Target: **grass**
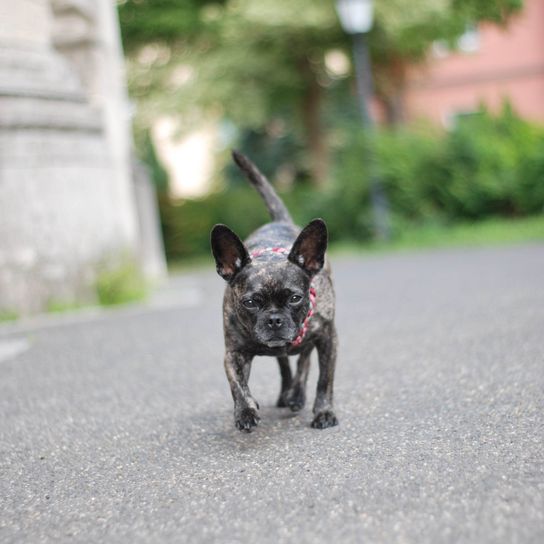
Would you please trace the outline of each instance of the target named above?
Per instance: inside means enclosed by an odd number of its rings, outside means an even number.
[[[514,244],[535,241],[544,241],[544,215],[517,219],[509,219],[499,218],[469,223],[460,223],[448,226],[433,224],[407,227],[396,234],[396,238],[392,241],[387,243],[380,243],[332,242],[330,249],[332,254],[344,254],[348,253],[405,251],[423,249],[455,247],[471,247]],[[206,267],[213,271],[215,265],[211,254],[189,257],[183,260],[169,262],[169,269],[170,273],[184,272]]]
[[[393,241],[386,243],[375,242],[366,244],[359,244],[351,242],[341,242],[331,245],[332,254],[366,251],[380,251],[413,250],[431,248],[460,247],[471,247],[505,245],[538,241],[544,241],[544,215],[519,219],[492,219],[471,223],[461,223],[449,226],[441,225],[428,225],[408,227],[398,234]]]
[[[127,260],[114,267],[107,267],[102,269],[99,273],[96,282],[96,292],[99,303],[103,306],[110,306],[135,302],[145,299],[148,293],[148,287],[144,278],[137,265],[129,260]]]
[[[148,296],[149,288],[137,264],[129,259],[123,259],[114,264],[104,265],[98,273],[95,286],[97,302],[102,306],[112,306],[137,302],[144,300]],[[71,312],[96,307],[91,301],[84,302],[72,300],[52,299],[46,304],[45,312],[57,314]],[[0,323],[15,321],[20,317],[17,312],[7,309],[0,309]]]
[[[19,314],[16,311],[4,309],[5,310],[0,310],[0,323],[5,322],[9,322],[17,320],[19,318]]]
[[[49,313],[61,313],[73,311],[80,310],[91,307],[90,305],[73,301],[52,300],[47,303],[46,310]]]

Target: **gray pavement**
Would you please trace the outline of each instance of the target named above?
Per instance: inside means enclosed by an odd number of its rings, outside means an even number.
[[[262,424],[252,435],[242,434],[233,428],[232,404],[222,367],[221,302],[222,282],[211,270],[176,278],[146,307],[0,326],[0,542],[127,542],[314,543],[318,542],[509,543],[544,543],[544,245],[510,248],[455,250],[336,259],[334,263],[338,300],[338,326],[341,344],[336,383],[336,404],[341,426],[323,431],[310,429],[310,409],[296,416],[273,406],[280,386],[276,361],[264,358],[256,360],[250,385],[261,406]],[[315,393],[315,367],[309,381],[310,401]]]

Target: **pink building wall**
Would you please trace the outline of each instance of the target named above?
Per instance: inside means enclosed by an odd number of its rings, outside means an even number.
[[[408,87],[404,98],[407,118],[412,121],[421,118],[427,118],[447,126],[452,117],[459,113],[474,111],[483,102],[493,110],[500,108],[504,98],[508,98],[517,112],[525,118],[544,123],[544,0],[526,0],[523,12],[512,18],[507,27],[503,28],[489,24],[479,25],[479,47],[473,52],[457,52],[448,54],[442,58],[430,54],[426,66],[414,70],[409,79]]]

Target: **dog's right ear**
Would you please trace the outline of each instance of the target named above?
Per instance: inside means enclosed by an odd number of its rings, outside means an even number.
[[[293,244],[291,251],[288,257],[289,260],[300,267],[311,276],[315,275],[323,268],[325,259],[325,253],[327,248],[328,238],[327,228],[325,222],[321,219],[314,219],[302,230]]]
[[[219,275],[228,282],[231,282],[239,271],[251,261],[247,250],[238,236],[230,229],[226,225],[218,224],[213,227],[211,234],[211,244],[212,252],[216,262],[216,268]]]

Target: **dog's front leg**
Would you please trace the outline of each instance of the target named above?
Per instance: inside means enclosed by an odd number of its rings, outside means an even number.
[[[334,323],[329,324],[327,333],[319,338],[316,342],[319,362],[319,374],[316,397],[313,410],[314,416],[312,423],[312,427],[322,429],[334,426],[338,424],[338,420],[333,410],[333,385],[336,360],[337,337]]]
[[[257,426],[259,420],[258,411],[259,406],[251,395],[248,385],[249,376],[251,367],[252,356],[245,353],[234,351],[226,351],[224,364],[234,403],[234,417],[237,428],[243,431],[251,432],[253,427]]]

